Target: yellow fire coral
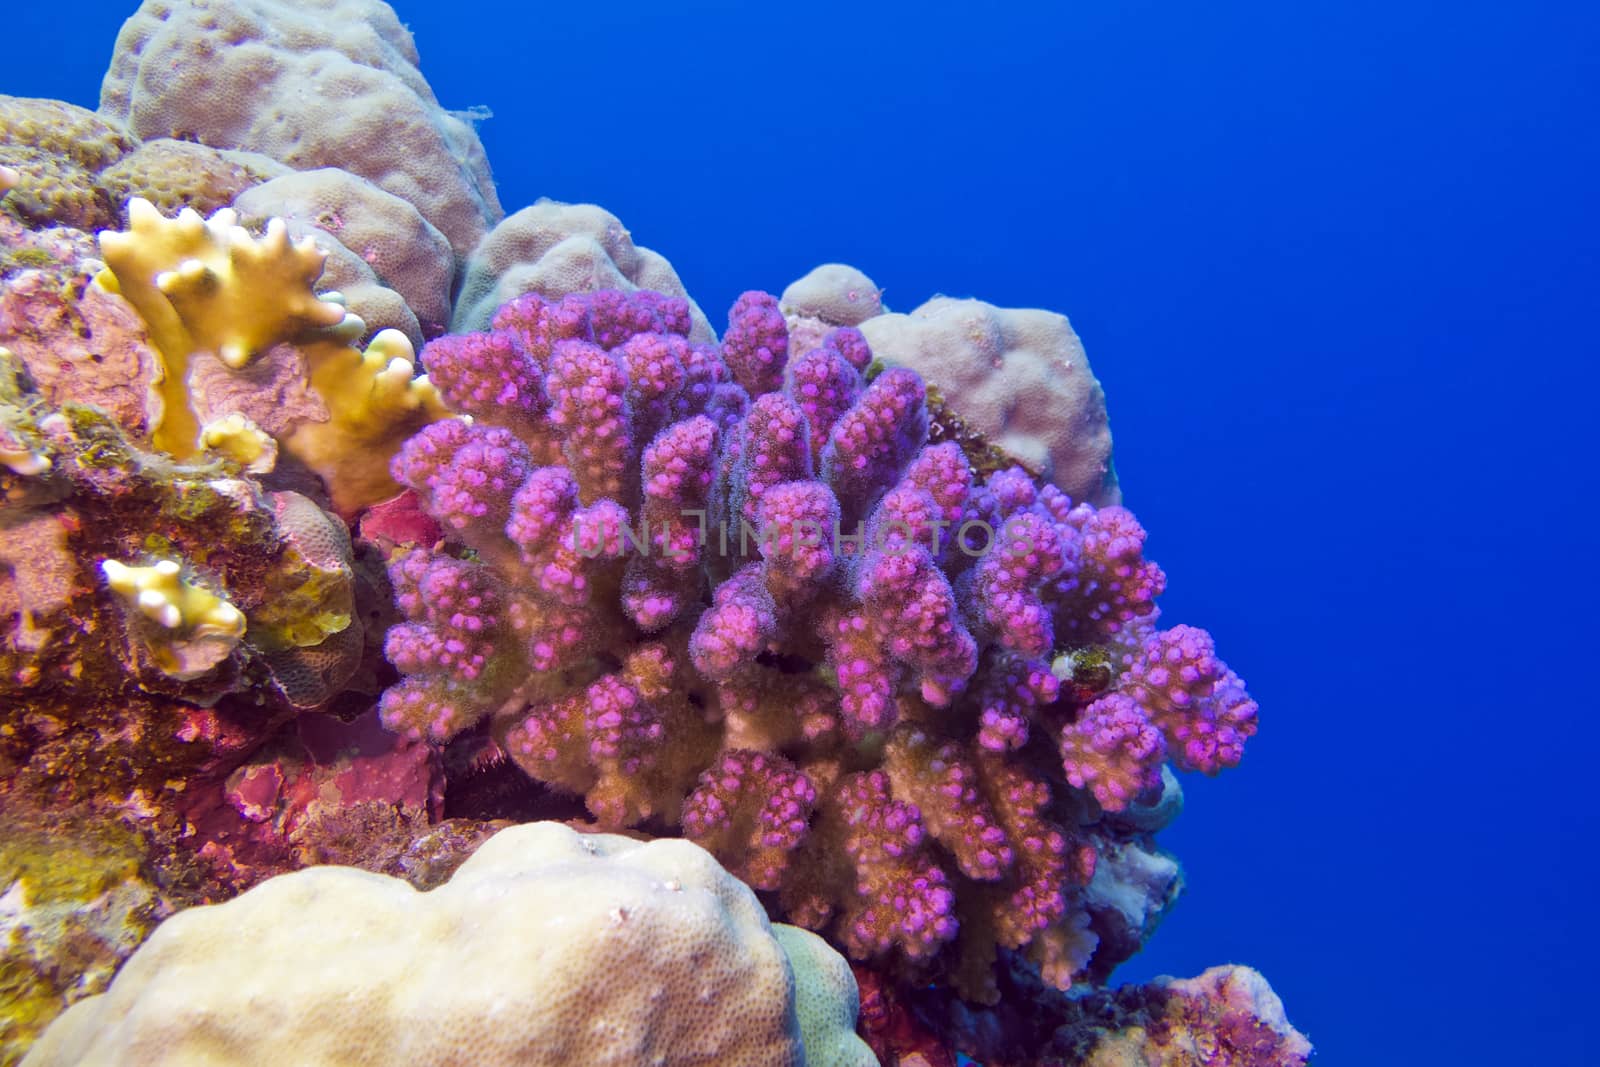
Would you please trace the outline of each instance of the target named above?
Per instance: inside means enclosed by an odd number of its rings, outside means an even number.
[[[153,661],[166,673],[180,680],[199,676],[225,658],[244,636],[246,617],[227,599],[182,577],[182,566],[177,560],[163,559],[149,566],[132,566],[107,558],[100,566],[110,588],[154,626],[145,643]]]
[[[126,298],[144,319],[164,363],[163,375],[152,387],[161,408],[152,419],[154,445],[180,458],[196,453],[207,439],[192,391],[191,368],[197,356],[210,352],[232,371],[243,372],[277,346],[288,345],[299,355],[310,390],[326,411],[326,420],[301,419],[278,438],[285,451],[323,477],[339,509],[348,512],[397,491],[387,474],[388,459],[401,441],[423,425],[448,414],[425,376],[414,377],[415,353],[407,339],[395,331],[381,331],[363,351],[352,344],[366,329],[360,318],[348,313],[335,293],[318,295],[314,288],[326,255],[311,239],[291,243],[281,219],[270,221],[262,238],[254,238],[227,208],[205,220],[188,208],[169,220],[148,202],[137,198],[128,203],[129,229],[100,233],[100,248],[107,267],[96,279],[101,286]]]

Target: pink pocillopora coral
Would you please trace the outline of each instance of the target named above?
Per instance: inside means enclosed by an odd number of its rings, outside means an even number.
[[[440,523],[446,541],[397,555],[390,570],[407,621],[389,632],[387,654],[405,677],[382,698],[389,728],[440,743],[482,728],[533,778],[581,797],[604,826],[668,825],[705,844],[792,920],[827,933],[851,955],[927,974],[944,969],[970,997],[992,996],[990,969],[998,949],[1021,951],[1063,986],[1091,963],[1097,938],[1087,890],[1096,851],[1138,832],[1114,814],[1157,799],[1164,761],[1212,774],[1237,762],[1256,709],[1199,629],[1154,630],[1162,572],[1142,557],[1144,531],[1124,508],[1081,505],[1014,468],[977,481],[957,444],[929,444],[923,382],[903,368],[865,377],[870,354],[859,332],[844,326],[791,362],[782,313],[765,293],[740,297],[722,346],[691,342],[688,304],[652,293],[595,292],[551,302],[530,294],[501,307],[490,332],[440,338],[421,357],[446,404],[472,419],[438,422],[407,441],[392,470]],[[1093,959],[1101,974],[1118,959]]]

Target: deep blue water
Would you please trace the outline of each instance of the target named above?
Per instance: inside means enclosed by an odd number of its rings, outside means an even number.
[[[495,110],[482,130],[508,210],[542,196],[602,203],[672,263],[715,322],[742,288],[780,288],[818,262],[843,259],[872,274],[898,311],[940,292],[1069,313],[1108,391],[1122,484],[1170,578],[1165,618],[1207,626],[1262,705],[1263,728],[1236,772],[1188,782],[1188,812],[1162,839],[1186,862],[1190,891],[1155,940],[1119,977],[1188,974],[1230,959],[1263,969],[1329,1064],[1600,1062],[1586,986],[1597,940],[1590,906],[1599,824],[1587,779],[1595,752],[1594,532],[1600,301],[1600,13],[1592,3],[1230,0],[1210,5],[1097,0],[1066,4],[616,3],[605,6],[399,0],[441,102]],[[132,4],[12,6],[0,91],[93,104],[117,27]]]

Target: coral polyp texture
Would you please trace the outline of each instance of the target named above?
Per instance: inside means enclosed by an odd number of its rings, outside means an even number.
[[[241,192],[286,168],[263,156],[161,137],[141,143],[119,120],[58,101],[0,95],[0,157],[12,174],[17,193],[0,207],[0,213],[34,226],[66,225],[87,231],[119,224],[126,200],[140,195],[173,212],[186,205],[208,213],[227,205]]]
[[[929,444],[924,382],[906,368],[864,374],[872,356],[859,331],[841,326],[795,357],[778,300],[754,291],[737,300],[721,346],[694,342],[686,302],[657,294],[605,291],[551,301],[529,293],[500,308],[489,331],[435,340],[421,356],[445,403],[471,420],[438,422],[405,442],[392,470],[437,521],[444,539],[397,553],[389,571],[406,620],[388,632],[387,655],[405,677],[381,701],[384,722],[411,737],[496,746],[535,780],[582,799],[602,827],[672,828],[705,845],[789,920],[824,933],[850,956],[919,980],[943,976],[974,1001],[993,1000],[999,953],[1020,953],[1057,988],[1104,976],[1141,943],[1177,890],[1177,871],[1140,844],[1162,802],[1164,763],[1212,774],[1237,762],[1257,709],[1199,629],[1156,627],[1163,572],[1143,556],[1144,531],[1126,509],[1081,503],[1016,467],[977,477],[956,443]]]
[[[363,177],[412,204],[447,238],[458,256],[464,257],[501,213],[486,159],[469,117],[442,109],[417,66],[419,58],[410,34],[389,5],[373,0],[298,3],[291,0],[147,0],[123,25],[101,90],[100,113],[142,138],[171,138],[263,154],[298,171],[334,166]]]
[[[517,296],[531,291],[554,301],[568,294],[608,289],[657,291],[688,300],[688,295],[670,263],[658,253],[634,244],[631,233],[615,215],[593,204],[570,204],[544,199],[503,219],[476,247],[466,264],[451,326],[457,332],[486,329],[497,308]],[[689,299],[692,340],[711,341],[712,329],[698,307]]]
[[[962,419],[995,445],[1029,466],[1076,500],[1099,505],[1120,503],[1121,496],[1111,458],[1111,438],[1104,394],[1078,338],[1065,316],[1045,310],[1000,308],[980,300],[935,297],[907,314],[886,313],[865,318],[858,324],[877,355],[886,362],[916,370],[944,393]]]
[[[82,108],[58,101],[0,95],[0,157],[13,176],[9,184],[0,179],[0,187],[12,190],[0,204],[0,212],[28,223],[50,222],[88,230],[114,224],[117,216],[112,194],[99,182],[99,173],[119,161],[134,148],[135,141],[117,124]]]
[[[773,928],[753,894],[692,843],[578,834],[559,824],[537,823],[504,830],[484,843],[446,884],[423,894],[399,880],[341,867],[316,868],[274,878],[224,905],[187,910],[164,923],[130,960],[105,993],[80,1001],[57,1021],[23,1061],[28,1067],[269,1062],[324,1067],[378,1063],[539,1067],[573,1064],[652,1064],[658,1067],[866,1067],[876,1060],[854,1032],[856,986],[843,959],[805,931]]]

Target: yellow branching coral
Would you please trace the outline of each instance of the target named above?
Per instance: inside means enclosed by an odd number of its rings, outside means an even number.
[[[229,457],[250,473],[266,473],[274,468],[277,455],[277,442],[241,413],[235,412],[210,422],[201,430],[199,444],[203,449]]]
[[[426,376],[414,377],[415,352],[407,336],[393,329],[377,333],[364,351],[349,346],[327,343],[306,347],[311,387],[328,408],[330,417],[326,422],[299,422],[284,443],[285,449],[323,477],[339,510],[346,512],[394,494],[398,489],[389,475],[388,462],[406,438],[420,427],[450,415]]]
[[[200,676],[225,658],[244,636],[246,617],[224,597],[182,577],[182,566],[177,560],[163,559],[149,566],[132,566],[107,558],[100,565],[109,587],[153,626],[149,628],[145,643],[153,661],[164,672],[181,680]]]
[[[97,280],[101,286],[126,298],[142,316],[165,363],[165,373],[158,384],[162,409],[152,440],[160,448],[182,458],[195,452],[200,430],[189,395],[188,371],[191,358],[200,351],[212,351],[231,368],[242,369],[275,344],[291,341],[340,325],[347,315],[342,305],[320,299],[311,287],[321,272],[324,256],[310,240],[291,245],[281,221],[269,226],[266,236],[258,242],[236,224],[234,213],[224,209],[206,220],[187,208],[174,219],[166,219],[150,202],[136,198],[128,204],[129,230],[101,232],[98,243],[107,266]]]
[[[362,320],[346,311],[337,293],[317,294],[314,288],[326,255],[311,239],[291,243],[281,219],[270,221],[262,238],[251,237],[228,208],[205,219],[187,208],[171,220],[143,199],[128,204],[129,230],[101,232],[100,247],[106,265],[97,282],[127,299],[145,320],[166,367],[156,387],[162,411],[154,418],[153,444],[181,458],[209,443],[258,456],[264,449],[243,439],[235,425],[205,432],[191,395],[190,366],[197,353],[210,352],[235,372],[244,370],[277,345],[291,345],[302,357],[309,386],[327,410],[326,422],[301,421],[279,439],[287,452],[324,477],[339,509],[348,512],[397,491],[387,473],[388,460],[401,441],[424,424],[448,415],[425,376],[415,378],[415,354],[405,337],[392,330],[379,333],[364,352],[351,343],[366,330]]]

